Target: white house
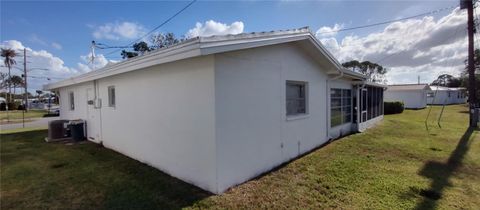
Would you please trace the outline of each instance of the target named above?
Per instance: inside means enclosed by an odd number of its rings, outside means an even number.
[[[428,84],[400,84],[396,85],[388,85],[388,89],[385,92],[385,96],[384,101],[400,101],[404,103],[405,108],[414,109],[421,109],[427,107],[427,93],[431,90]]]
[[[466,89],[464,88],[453,88],[438,86],[430,86],[431,90],[428,92],[427,97],[427,103],[429,104],[436,105],[440,105],[461,104],[466,103],[467,98],[466,95]]]
[[[59,93],[61,119],[84,119],[87,123],[87,138],[154,167],[194,185],[214,193],[221,193],[230,187],[244,182],[321,145],[334,138],[353,132],[362,131],[383,118],[383,86],[366,82],[366,76],[342,68],[339,62],[330,54],[307,28],[293,30],[194,38],[173,46],[161,49],[66,80],[46,85],[45,89]]]

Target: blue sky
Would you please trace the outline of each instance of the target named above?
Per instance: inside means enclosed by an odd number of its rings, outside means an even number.
[[[78,1],[56,2],[27,2],[1,1],[1,20],[0,41],[16,40],[33,51],[39,51],[43,50],[62,60],[66,68],[78,68],[78,63],[84,62],[81,57],[88,54],[91,40],[112,45],[124,45],[130,42],[134,38],[117,37],[118,39],[99,38],[94,36],[94,32],[103,26],[114,26],[125,22],[132,23],[139,27],[143,33],[152,29],[187,4],[188,1],[155,2],[151,1],[129,1],[83,2]],[[179,36],[185,35],[190,29],[194,28],[197,22],[204,24],[209,20],[228,25],[236,21],[243,23],[243,32],[252,32],[296,28],[307,26],[314,32],[323,27],[332,27],[338,23],[340,28],[345,28],[405,17],[455,5],[459,1],[198,1],[185,11],[159,30],[159,32],[172,32]],[[388,25],[337,33],[333,36],[339,43],[347,37],[366,37],[372,34],[381,33]],[[433,20],[437,21],[452,12],[446,11],[432,15]],[[120,60],[120,55],[107,56],[107,60]],[[97,51],[98,54],[103,54],[108,51]]]

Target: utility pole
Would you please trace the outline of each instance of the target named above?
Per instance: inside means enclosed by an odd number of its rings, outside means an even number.
[[[24,86],[25,90],[24,101],[25,99],[24,107],[24,111],[27,112],[28,110],[28,96],[27,79],[27,66],[26,68],[27,63],[26,59],[27,57],[26,52],[26,48],[24,48],[24,76],[23,74],[24,78]]]
[[[476,111],[477,102],[476,95],[475,69],[474,58],[474,39],[475,27],[473,9],[474,9],[473,0],[466,0],[466,4],[468,16],[468,22],[467,20],[468,30],[468,64],[469,86],[469,92],[470,124],[469,122],[470,127],[476,127],[478,120],[478,114]]]

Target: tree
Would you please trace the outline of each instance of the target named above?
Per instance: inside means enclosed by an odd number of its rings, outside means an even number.
[[[122,50],[121,55],[123,59],[130,58],[138,56],[138,53],[134,52],[130,52],[125,50]]]
[[[6,49],[2,48],[1,51],[1,57],[4,57],[4,63],[5,65],[8,69],[8,75],[10,79],[11,77],[11,67],[16,64],[16,60],[15,62],[14,58],[17,54],[16,53],[13,49]],[[9,93],[9,98],[5,99],[8,101],[6,102],[11,102],[11,85],[12,84],[8,83]]]
[[[38,99],[39,103],[40,101],[40,97],[42,93],[43,95],[43,91],[41,90],[36,90],[37,95]]]
[[[151,38],[152,48],[154,49],[158,49],[170,46],[181,42],[185,40],[183,38],[179,39],[177,39],[173,33],[169,33],[165,34],[159,33],[160,34],[152,35]]]
[[[6,88],[8,87],[8,83],[7,85],[8,82],[7,79],[8,81],[8,74],[6,73],[0,72],[0,89]]]
[[[460,87],[462,82],[461,83],[461,79],[448,74],[443,74],[441,75],[431,83],[431,85],[447,87]]]
[[[146,52],[150,51],[151,50],[147,43],[143,41],[137,43],[136,42],[133,46],[134,51],[138,52],[142,55]]]
[[[152,44],[151,48],[146,42],[143,41],[133,44],[133,51],[130,51],[122,50],[121,55],[123,59],[135,57],[139,55],[143,55],[145,52],[149,52],[149,51],[166,47],[179,43],[185,39],[177,39],[173,33],[169,33],[165,34],[159,33],[160,34],[152,35],[150,38]]]
[[[355,72],[357,72],[365,75],[368,77],[368,81],[379,83],[386,83],[386,80],[385,75],[387,71],[387,69],[380,65],[379,64],[368,61],[366,61],[360,62],[356,60],[354,60],[343,63],[342,66]]]
[[[17,75],[12,76],[9,80],[9,83],[13,86],[14,94],[13,94],[15,99],[16,93],[16,88],[23,87],[24,87],[24,82],[23,78]]]
[[[0,89],[2,89],[2,91],[5,87],[5,90],[8,86],[8,74],[6,73],[0,72]],[[6,92],[4,92],[5,100],[7,100],[8,96],[7,97],[8,93]]]

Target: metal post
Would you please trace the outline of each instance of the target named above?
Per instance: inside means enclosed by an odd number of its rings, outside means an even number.
[[[28,94],[27,77],[27,70],[26,66],[27,64],[26,57],[27,59],[26,52],[26,48],[24,48],[24,86],[25,90],[24,101],[25,99],[24,108],[25,112],[29,111],[28,110]]]

